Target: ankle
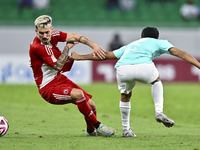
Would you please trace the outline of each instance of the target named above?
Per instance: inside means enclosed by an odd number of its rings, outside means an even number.
[[[99,127],[101,123],[98,121],[98,122],[94,124],[94,126],[96,129],[99,128]]]
[[[91,129],[87,129],[88,134],[89,133],[93,133],[94,131],[94,129],[90,130]]]

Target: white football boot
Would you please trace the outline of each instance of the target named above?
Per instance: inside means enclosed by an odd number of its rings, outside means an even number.
[[[111,136],[115,134],[116,132],[116,130],[110,127],[106,127],[108,126],[101,124],[100,123],[99,128],[96,129],[98,135],[105,136]]]
[[[161,113],[156,113],[156,114],[155,118],[157,122],[162,123],[167,127],[169,128],[175,125],[175,122],[166,116],[165,114]]]
[[[136,136],[129,127],[128,131],[127,129],[123,130],[123,137],[136,137]]]

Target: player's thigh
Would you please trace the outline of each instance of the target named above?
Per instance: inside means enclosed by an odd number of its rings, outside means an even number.
[[[143,83],[147,84],[148,83],[152,83],[154,81],[159,77],[159,73],[157,69],[154,64],[155,63],[150,63],[146,64],[138,64],[137,67],[136,73],[137,72],[136,76],[136,80]]]
[[[43,98],[48,102],[52,104],[56,104],[58,105],[70,103],[74,103],[74,102],[71,98],[70,94],[72,89],[70,88],[68,88],[62,85],[56,85],[58,86],[53,86],[49,87],[44,91],[40,93]]]
[[[135,85],[136,81],[134,78],[134,71],[130,71],[130,66],[132,65],[124,65],[117,68],[117,75],[118,89],[119,89],[121,93],[127,94],[130,93]]]
[[[135,65],[124,65],[120,66],[116,68],[117,72],[117,80],[122,82],[123,81],[131,81],[135,79],[136,75],[136,69]]]
[[[59,85],[53,88],[52,93],[52,97],[56,97],[55,98],[64,100],[71,99],[69,100],[73,99],[71,97],[71,92],[73,88],[74,87],[69,87],[63,84],[64,85]]]
[[[70,90],[70,95],[73,100],[81,99],[82,97],[86,97],[87,100],[91,98],[93,96],[89,94],[78,85],[76,84],[72,81],[67,78],[65,78],[65,79],[62,83],[62,85],[66,87],[66,88]]]

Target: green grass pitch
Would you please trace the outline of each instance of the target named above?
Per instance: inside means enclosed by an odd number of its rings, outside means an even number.
[[[99,121],[118,130],[114,137],[85,137],[86,125],[82,115],[75,105],[71,104],[59,106],[49,104],[41,98],[35,85],[9,85],[0,84],[0,115],[6,117],[9,123],[10,127],[7,134],[0,138],[0,150],[93,150],[91,149],[100,150],[185,150],[200,150],[200,88],[199,83],[163,83],[164,87],[164,112],[167,116],[175,121],[175,126],[171,128],[167,128],[162,124],[156,122],[154,116],[154,106],[151,94],[151,85],[137,84],[133,91],[133,94],[131,100],[131,113],[130,120],[133,132],[138,136],[135,138],[122,138],[122,132],[121,117],[119,107],[120,94],[117,88],[117,83],[94,83],[90,85],[82,85],[81,87],[94,96],[92,99],[95,103],[97,107],[97,116]]]

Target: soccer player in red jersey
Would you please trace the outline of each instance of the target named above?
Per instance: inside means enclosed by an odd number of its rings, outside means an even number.
[[[96,55],[101,58],[105,58],[105,50],[87,38],[85,36],[73,33],[67,33],[60,31],[53,31],[52,22],[52,18],[47,15],[42,15],[37,18],[34,23],[36,28],[35,31],[37,35],[34,39],[30,46],[29,54],[30,58],[30,61],[33,73],[39,92],[43,99],[52,104],[60,105],[65,104],[72,103],[76,105],[81,113],[84,115],[87,126],[86,136],[94,136],[98,135],[109,136],[113,135],[116,131],[112,128],[102,124],[97,120],[96,115],[96,108],[95,104],[91,99],[92,95],[89,94],[61,73],[66,71],[70,71],[73,64],[73,60],[68,57],[68,53],[70,49],[74,46],[75,42],[79,42],[87,45],[91,47],[93,52],[94,57]],[[65,46],[63,51],[61,52],[57,46],[57,42],[67,42],[66,46]]]

